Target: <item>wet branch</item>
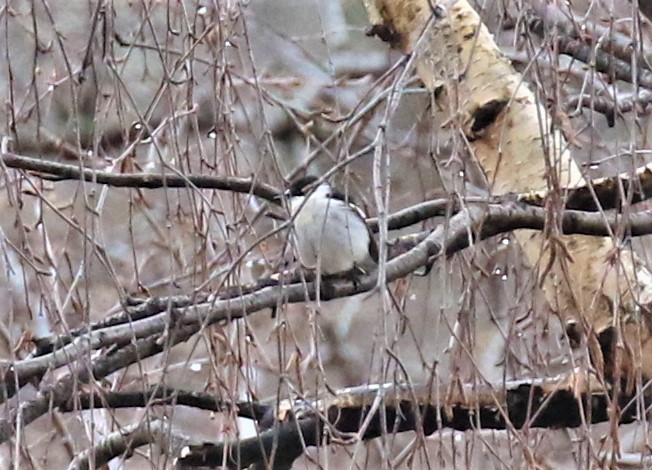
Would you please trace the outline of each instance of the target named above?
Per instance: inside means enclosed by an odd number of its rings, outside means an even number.
[[[116,173],[104,171],[48,160],[29,157],[8,152],[2,152],[2,163],[9,168],[19,169],[38,173],[38,176],[44,179],[65,180],[80,180],[117,187],[154,189],[167,188],[196,188],[221,190],[254,195],[266,200],[273,201],[280,193],[277,189],[268,184],[260,182],[252,177],[218,176],[208,175],[193,175],[141,173]]]
[[[281,417],[257,436],[240,440],[192,445],[182,449],[179,461],[180,466],[218,465],[227,462],[230,468],[243,468],[255,463],[269,463],[275,455],[274,465],[284,468],[303,453],[307,447],[338,442],[352,443],[394,433],[413,431],[429,435],[439,430],[450,429],[461,431],[482,429],[515,430],[530,428],[574,428],[585,424],[609,421],[614,415],[620,423],[633,421],[636,417],[636,406],[632,396],[610,397],[610,390],[600,385],[595,377],[577,372],[546,379],[520,380],[494,385],[488,384],[472,386],[448,384],[438,389],[428,386],[409,386],[388,384],[346,389],[333,396],[310,402],[297,401],[290,404],[292,412]]]
[[[70,371],[51,385],[42,383],[36,398],[8,407],[0,421],[0,444],[14,437],[17,428],[22,428],[47,413],[50,409],[62,406],[77,392],[79,386],[95,380],[99,380],[117,371],[148,357],[158,354],[169,348],[190,338],[195,332],[189,328],[181,328],[169,332],[168,338],[162,338],[159,334],[135,341],[133,344],[114,350],[109,349],[89,363],[80,360],[75,364],[71,364]]]
[[[120,321],[109,321],[110,326],[81,330],[72,336],[56,335],[41,340],[42,345],[49,342],[55,350],[0,367],[2,393],[0,400],[6,400],[16,392],[16,383],[21,386],[34,379],[39,379],[49,368],[57,368],[77,360],[89,351],[111,346],[128,345],[132,340],[162,334],[171,322],[197,333],[204,326],[233,321],[256,312],[276,307],[281,299],[285,304],[300,303],[315,299],[317,290],[316,282],[285,284],[270,280],[271,286],[264,282],[262,287],[243,286],[242,290],[245,294],[235,297],[218,293],[207,297],[175,296],[173,302],[160,298],[150,299],[139,306],[130,307]],[[388,261],[387,278],[390,282],[407,276],[428,263],[442,256],[451,255],[482,239],[519,229],[542,230],[546,223],[546,209],[517,203],[473,205],[451,217],[447,225],[439,225],[435,230],[401,238],[392,249],[402,253]],[[638,236],[652,233],[652,214],[647,212],[632,214],[626,218],[619,214],[604,214],[574,211],[565,211],[562,218],[562,227],[565,233],[607,236],[613,234],[624,236]],[[370,291],[376,284],[375,272],[355,280],[341,279],[322,281],[321,300],[331,300]]]

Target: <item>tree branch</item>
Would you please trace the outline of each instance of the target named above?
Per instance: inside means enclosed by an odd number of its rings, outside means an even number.
[[[621,80],[629,83],[636,83],[648,89],[652,89],[652,71],[644,65],[647,60],[637,52],[639,48],[633,47],[632,39],[611,28],[575,18],[573,22],[557,7],[549,7],[546,3],[538,1],[534,4],[543,4],[539,8],[540,17],[531,23],[531,28],[535,34],[545,37],[546,30],[556,29],[554,36],[560,53],[568,55],[594,67],[596,71],[614,76],[617,80]],[[577,25],[581,21],[587,28],[577,31]],[[637,55],[636,68],[632,66],[633,55]]]
[[[634,59],[638,67],[650,69],[648,61],[649,54],[645,50],[643,54],[631,36],[620,31],[615,25],[597,21],[591,21],[586,17],[575,15],[569,10],[564,11],[560,6],[541,0],[532,0],[529,4],[532,8],[536,16],[530,21],[531,29],[538,35],[543,37],[547,31],[556,33],[557,37],[561,36],[567,38],[582,41],[588,47],[592,48],[594,54],[607,55],[612,55],[624,62],[631,64]],[[643,1],[639,0],[639,7],[643,10]]]
[[[240,417],[252,419],[259,421],[269,414],[271,406],[249,401],[232,402],[220,399],[211,393],[176,389],[160,385],[156,385],[144,391],[116,391],[104,390],[78,394],[70,397],[58,407],[61,412],[69,412],[84,409],[108,408],[112,409],[169,405],[181,405],[209,411],[220,412],[232,410]]]
[[[588,108],[605,116],[609,127],[614,127],[617,117],[622,114],[638,109],[644,114],[652,101],[652,90],[641,89],[638,93],[625,96],[619,96],[615,98],[612,96],[598,96],[595,94],[583,94],[569,98],[567,105],[567,109],[572,110],[580,106]]]
[[[52,408],[56,408],[66,403],[75,393],[76,387],[81,384],[88,383],[93,379],[99,380],[140,360],[158,354],[168,348],[185,341],[195,333],[195,328],[186,327],[177,329],[170,329],[168,336],[163,341],[159,334],[135,341],[134,343],[117,350],[111,350],[102,354],[89,365],[81,361],[73,368],[71,359],[71,370],[52,385],[42,386],[36,398],[26,402],[22,402],[6,411],[5,418],[0,419],[0,443],[7,442],[15,433],[17,427],[22,428],[46,413]]]
[[[128,427],[126,429],[114,432],[108,435],[92,447],[85,450],[76,456],[68,467],[68,470],[87,470],[93,468],[101,468],[111,460],[124,454],[131,455],[135,449],[141,446],[149,444],[156,443],[163,447],[167,447],[164,443],[168,440],[165,434],[171,431],[164,421],[157,419],[149,421],[144,421],[137,425]]]
[[[184,188],[191,187],[230,191],[239,193],[252,194],[265,200],[272,201],[281,193],[273,186],[258,181],[254,178],[223,176],[138,173],[119,174],[52,161],[23,156],[8,152],[2,152],[2,163],[10,168],[39,172],[38,176],[45,179],[66,180],[83,180],[88,182],[118,187],[157,189],[162,188]]]
[[[572,428],[588,423],[606,422],[613,417],[622,423],[636,419],[636,403],[631,396],[622,395],[613,400],[609,396],[610,391],[599,384],[595,376],[575,371],[568,374],[552,378],[512,381],[501,384],[468,385],[448,384],[437,389],[430,385],[413,386],[389,384],[358,387],[343,390],[334,395],[311,401],[300,400],[279,405],[279,409],[293,410],[279,417],[274,426],[249,439],[189,446],[182,450],[179,462],[181,466],[219,465],[225,460],[231,468],[243,468],[254,463],[267,462],[272,458],[272,450],[285,460],[295,459],[308,447],[326,443],[333,438],[347,438],[351,442],[360,439],[365,440],[392,433],[415,431],[429,435],[440,429],[452,429],[462,431],[479,429]]]
[[[319,445],[322,437],[323,425],[315,415],[295,421],[290,421],[276,424],[273,428],[262,432],[257,437],[214,444],[208,443],[197,445],[191,445],[183,448],[177,461],[178,467],[217,466],[226,461],[228,468],[242,469],[254,464],[266,464],[265,468],[290,468],[291,463],[305,452],[306,447]],[[274,456],[273,466],[269,464]]]
[[[202,302],[184,304],[181,297],[175,297],[176,303],[166,302],[165,298],[133,308],[122,322],[88,332],[80,331],[78,337],[52,336],[52,344],[70,343],[48,354],[23,360],[0,368],[4,399],[14,395],[16,380],[21,386],[34,378],[40,378],[49,368],[57,368],[80,357],[88,351],[114,345],[127,345],[133,340],[163,333],[171,322],[198,332],[202,326],[235,320],[252,313],[277,306],[281,298],[284,303],[301,303],[316,298],[317,285],[313,282],[274,285],[252,290],[239,297],[222,298],[218,292]],[[472,205],[452,217],[446,227],[440,225],[432,232],[406,237],[412,249],[388,261],[387,280],[393,281],[408,275],[435,258],[461,251],[474,241],[519,229],[543,230],[546,222],[546,208],[510,203],[502,205]],[[648,212],[632,214],[626,220],[619,214],[604,214],[574,211],[565,211],[562,218],[563,232],[590,235],[609,235],[624,230],[625,235],[638,236],[652,233],[652,214]],[[370,291],[376,284],[375,272],[354,281],[343,279],[322,281],[321,300],[330,300]],[[165,309],[158,312],[153,306]]]
[[[258,181],[254,178],[195,175],[136,173],[119,174],[19,155],[4,151],[2,155],[2,163],[10,168],[39,172],[39,177],[46,179],[69,180],[80,180],[117,187],[157,189],[164,188],[184,188],[191,187],[229,191],[254,195],[271,202],[277,202],[281,191],[268,184]],[[587,211],[607,210],[621,207],[624,200],[631,200],[632,204],[652,197],[652,164],[640,167],[633,175],[625,173],[616,176],[603,178],[591,181],[589,185],[575,188],[562,188],[566,208]],[[388,229],[393,230],[403,228],[434,217],[450,215],[462,209],[461,201],[468,203],[480,202],[497,204],[507,201],[514,201],[532,205],[544,205],[548,196],[547,192],[528,193],[478,198],[460,198],[454,195],[423,202],[391,214],[388,218]],[[372,217],[366,220],[372,231],[378,231],[378,220]]]

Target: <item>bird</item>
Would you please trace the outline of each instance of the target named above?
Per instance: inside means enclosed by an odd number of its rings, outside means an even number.
[[[323,276],[357,275],[369,273],[378,261],[378,250],[376,242],[365,221],[365,213],[326,181],[322,181],[314,176],[305,176],[292,183],[285,193],[293,223],[291,231],[299,261],[308,270],[319,273]]]

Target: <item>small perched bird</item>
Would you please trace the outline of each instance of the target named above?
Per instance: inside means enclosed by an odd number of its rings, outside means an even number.
[[[365,213],[345,198],[343,194],[337,191],[327,182],[317,183],[318,177],[306,176],[293,183],[286,194],[293,219],[293,235],[300,262],[306,268],[317,271],[326,276],[337,275],[345,273],[357,274],[368,272],[378,261],[378,251],[376,242],[365,222]]]

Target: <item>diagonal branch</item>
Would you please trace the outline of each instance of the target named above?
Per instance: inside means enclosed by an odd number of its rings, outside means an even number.
[[[315,299],[318,286],[313,282],[261,287],[238,297],[224,298],[218,293],[201,302],[184,304],[180,302],[170,304],[163,299],[153,299],[162,310],[156,310],[147,302],[141,307],[148,315],[142,315],[138,307],[132,308],[133,317],[127,315],[122,322],[88,332],[80,331],[78,337],[53,336],[51,342],[55,344],[70,343],[47,354],[0,367],[0,376],[4,399],[14,394],[16,380],[20,387],[33,378],[40,378],[49,368],[56,368],[75,360],[90,351],[113,345],[123,346],[136,339],[164,333],[170,322],[198,332],[202,326],[232,321],[262,310],[276,307],[281,300],[285,303],[299,303]],[[543,230],[546,222],[546,208],[516,203],[499,205],[472,205],[452,217],[446,227],[440,225],[434,231],[406,237],[412,248],[387,263],[387,278],[390,282],[406,276],[428,263],[431,258],[455,253],[466,248],[475,241],[519,229]],[[639,236],[652,233],[652,214],[646,212],[631,214],[626,220],[619,214],[604,215],[597,213],[565,211],[562,220],[564,233],[576,233],[588,235],[610,235],[624,230],[625,235]],[[354,282],[344,279],[322,282],[321,299],[325,300],[346,297],[372,290],[376,284],[375,272]]]
[[[612,73],[614,68],[619,78],[631,83],[635,75],[634,70],[641,69],[643,74],[650,70],[649,55],[642,47],[637,47],[636,43],[631,36],[620,31],[614,24],[592,21],[585,17],[574,15],[569,11],[564,11],[557,5],[540,0],[534,0],[530,2],[536,16],[530,19],[530,27],[533,32],[544,39],[547,34],[560,42],[562,51],[569,50],[570,55],[583,62],[595,66],[598,71],[605,73]],[[648,87],[651,82],[648,75],[642,75]],[[636,63],[636,68],[632,67],[632,63]],[[567,46],[571,41],[573,46]],[[580,50],[578,54],[572,53]],[[639,2],[639,7],[644,2]]]
[[[136,341],[132,344],[119,349],[106,352],[96,359],[92,361],[90,365],[81,361],[62,377],[51,385],[42,386],[36,398],[19,404],[8,409],[0,421],[0,443],[6,442],[15,434],[16,430],[22,428],[48,412],[52,408],[56,408],[66,403],[80,384],[88,383],[92,380],[99,380],[140,360],[158,354],[166,349],[187,340],[195,333],[194,329],[186,327],[171,332],[164,342],[158,334]]]

